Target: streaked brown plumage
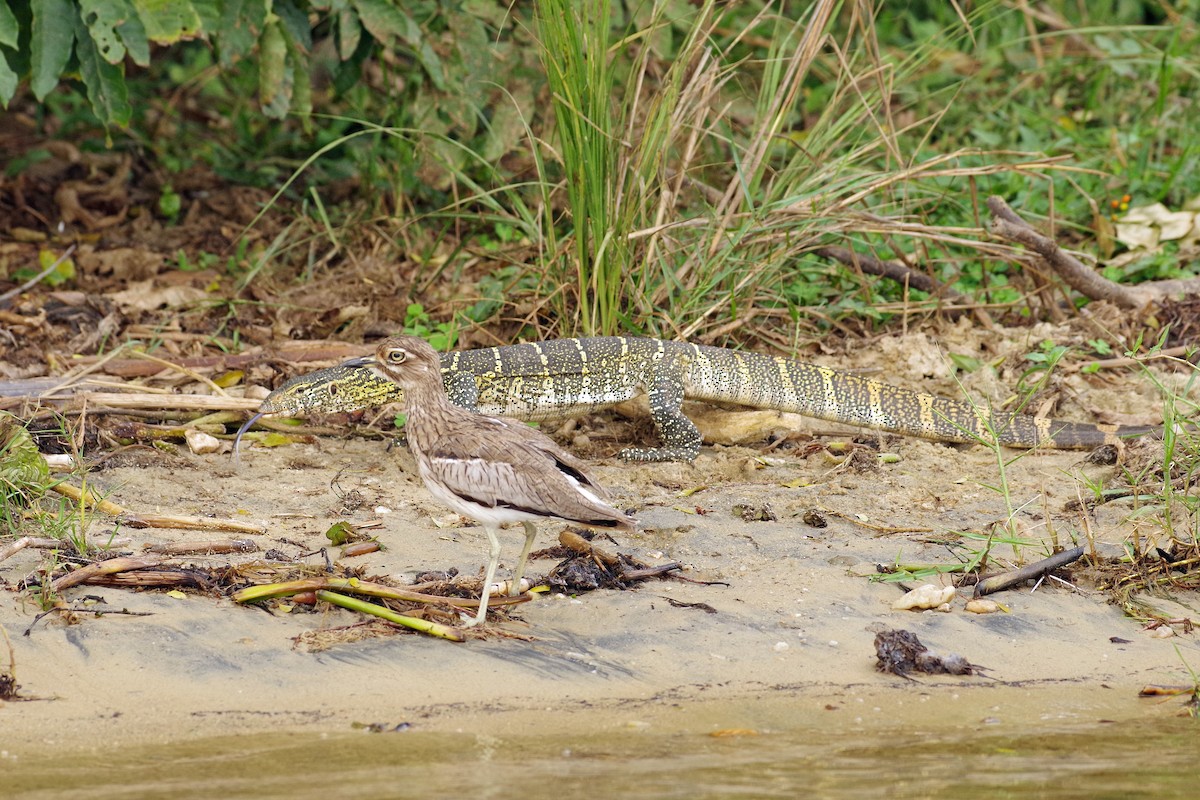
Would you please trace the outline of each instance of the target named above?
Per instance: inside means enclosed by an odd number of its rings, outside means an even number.
[[[478,613],[470,625],[484,620],[500,552],[497,532],[503,523],[522,521],[527,537],[510,588],[515,595],[536,533],[534,520],[557,519],[590,527],[634,531],[636,520],[605,503],[606,494],[582,463],[543,434],[521,422],[485,416],[460,408],[449,401],[442,381],[439,355],[423,340],[408,335],[386,339],[377,349],[375,356],[356,360],[352,366],[371,369],[403,388],[407,438],[420,475],[431,494],[456,511],[481,522],[490,540],[489,561]]]

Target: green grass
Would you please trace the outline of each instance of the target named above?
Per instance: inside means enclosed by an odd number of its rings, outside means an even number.
[[[935,299],[812,254],[818,245],[839,244],[884,258],[896,258],[1016,320],[1046,313],[1034,298],[1043,282],[997,252],[982,229],[981,198],[994,192],[1069,245],[1104,259],[1121,250],[1112,237],[1111,202],[1129,194],[1134,206],[1160,201],[1175,209],[1200,194],[1200,173],[1187,167],[1199,152],[1197,26],[1184,8],[1147,2],[1050,3],[1026,13],[1008,3],[979,2],[963,17],[957,4],[917,3],[868,15],[859,3],[808,6],[801,17],[775,3],[699,4],[661,0],[632,7],[547,0],[496,12],[428,0],[413,13],[443,72],[431,74],[429,54],[402,53],[360,78],[355,65],[338,64],[313,100],[323,112],[303,121],[268,121],[254,111],[254,70],[224,67],[201,43],[186,44],[130,85],[140,117],[132,130],[165,168],[157,211],[169,225],[177,216],[171,176],[203,162],[227,178],[276,188],[299,216],[298,225],[239,255],[241,288],[272,266],[311,280],[318,269],[338,269],[367,236],[382,238],[397,258],[426,266],[412,298],[446,323],[464,313],[514,336],[626,332],[789,346],[843,324],[866,331],[938,304]],[[1109,272],[1125,280],[1145,280],[1185,273],[1170,246]],[[327,188],[352,176],[359,186],[352,204],[327,202]],[[460,297],[434,304],[424,294],[441,279],[465,285]],[[56,94],[50,111],[80,129],[83,112]],[[503,288],[487,297],[469,291],[486,280]],[[180,86],[169,102],[156,100],[164,83]]]
[[[0,412],[0,546],[10,544],[23,535],[46,537],[61,542],[61,548],[49,550],[39,570],[41,581],[34,595],[44,610],[53,605],[50,577],[58,565],[63,553],[84,556],[91,550],[86,537],[92,522],[92,515],[84,505],[54,493],[53,487],[62,480],[51,472],[28,430],[7,412]]]

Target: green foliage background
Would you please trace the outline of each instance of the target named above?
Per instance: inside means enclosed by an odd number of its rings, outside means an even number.
[[[823,243],[917,265],[944,285],[991,305],[1013,306],[1034,292],[1006,260],[975,251],[966,240],[980,229],[979,197],[1000,193],[1026,216],[1056,226],[1063,241],[1112,255],[1111,202],[1124,196],[1179,208],[1200,194],[1197,82],[1200,76],[1196,1],[1107,0],[1086,4],[1057,0],[1026,14],[1015,4],[749,2],[733,4],[679,0],[585,4],[548,0],[512,5],[490,0],[19,0],[0,7],[0,101],[8,107],[24,85],[67,137],[100,121],[107,138],[130,137],[169,174],[201,161],[226,179],[284,190],[294,198],[353,174],[372,213],[421,221],[425,229],[402,255],[420,261],[454,237],[459,248],[435,273],[452,281],[481,247],[496,261],[453,314],[511,313],[523,292],[536,295],[534,316],[560,333],[627,331],[715,338],[753,318],[832,325],[847,316],[872,324],[927,297],[813,255]],[[1139,280],[1188,274],[1169,248],[1125,264],[1117,278]],[[179,113],[178,104],[153,100],[169,93],[195,97],[211,128],[197,134],[181,113],[173,137],[162,137],[160,114]],[[812,25],[822,42],[810,59],[797,59]],[[164,191],[160,209],[178,208],[178,198]],[[346,224],[352,212],[333,211],[332,225]]]

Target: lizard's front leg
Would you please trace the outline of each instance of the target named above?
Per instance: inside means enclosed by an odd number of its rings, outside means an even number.
[[[626,460],[647,462],[680,461],[694,461],[698,454],[702,440],[700,433],[694,423],[682,413],[681,408],[684,399],[686,362],[682,355],[667,356],[651,369],[645,388],[647,392],[651,417],[663,445],[656,448],[628,448],[620,452],[620,457]]]

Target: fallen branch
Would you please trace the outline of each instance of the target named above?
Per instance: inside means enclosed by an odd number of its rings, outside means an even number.
[[[1013,211],[1003,199],[997,196],[990,196],[986,202],[993,216],[992,233],[1002,239],[1021,245],[1039,257],[1049,269],[1058,275],[1072,288],[1092,300],[1106,300],[1124,308],[1141,310],[1154,301],[1176,295],[1200,293],[1200,279],[1152,281],[1134,286],[1127,286],[1107,279],[1062,248],[1052,239],[1040,233]]]
[[[72,398],[76,403],[84,399],[90,405],[98,405],[110,408],[131,409],[159,409],[163,408],[216,411],[227,410],[244,410],[256,411],[262,402],[253,398],[223,397],[212,395],[198,395],[104,392],[81,392]],[[62,399],[42,397],[42,400]]]
[[[24,536],[0,549],[0,561],[6,560],[24,548],[39,549],[56,549],[60,550],[73,549],[73,545],[65,540],[47,537],[38,537]],[[99,536],[87,541],[86,545],[87,549],[107,549],[117,546],[125,546],[132,540],[128,537]]]
[[[156,566],[162,563],[162,558],[151,558],[119,557],[91,564],[72,571],[54,581],[51,587],[55,593],[59,593],[63,590],[85,582],[92,578]]]
[[[334,363],[363,354],[364,346],[338,342],[310,341],[283,342],[271,351],[260,350],[238,354],[227,354],[176,359],[169,362],[171,366],[197,370],[222,370],[244,368],[276,360],[295,365],[330,362]],[[126,378],[151,376],[163,371],[165,366],[136,359],[119,359],[105,365],[102,370],[107,374]],[[88,364],[90,357],[83,357],[72,363]]]
[[[1059,366],[1069,372],[1075,372],[1087,368],[1094,370],[1107,369],[1122,369],[1143,364],[1152,358],[1173,358],[1185,359],[1194,364],[1200,354],[1194,344],[1190,344],[1157,350],[1148,356],[1120,357],[1091,361],[1081,361]]]
[[[0,549],[0,563],[14,555],[21,550],[27,547],[33,546],[33,537],[25,536],[19,539]]]
[[[261,548],[252,540],[240,539],[234,540],[190,542],[164,543],[144,546],[147,552],[163,555],[214,554],[241,553],[255,552]]]
[[[949,301],[966,305],[972,303],[969,298],[945,286],[932,277],[896,260],[886,261],[839,246],[825,246],[814,250],[816,255],[835,260],[847,266],[865,273],[887,278],[912,288]],[[962,311],[955,311],[956,316]]]
[[[1003,590],[1022,583],[1040,578],[1053,571],[1077,560],[1084,554],[1085,547],[1079,546],[1056,554],[1020,569],[991,576],[981,580],[976,584],[974,597],[978,597]]]
[[[83,582],[88,585],[98,585],[122,588],[148,588],[183,587],[209,591],[212,587],[212,583],[205,574],[197,570],[180,567],[163,567],[156,569],[148,568],[124,571],[113,574],[93,575]]]
[[[251,534],[260,534],[266,531],[266,525],[218,518],[183,516],[172,516],[132,512],[110,501],[96,496],[89,490],[85,491],[69,484],[59,483],[51,487],[54,491],[102,513],[117,517],[119,523],[129,528],[157,528],[222,531]]]

